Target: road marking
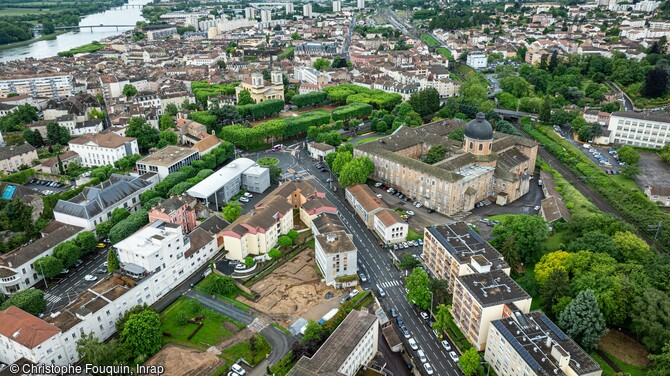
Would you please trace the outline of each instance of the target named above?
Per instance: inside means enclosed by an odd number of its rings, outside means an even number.
[[[51,293],[46,293],[45,296],[45,300],[49,302],[54,304],[61,300],[62,299],[60,296],[49,294]]]

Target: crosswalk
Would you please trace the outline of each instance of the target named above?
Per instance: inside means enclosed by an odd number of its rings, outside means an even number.
[[[382,287],[386,288],[394,286],[400,286],[403,284],[398,280],[394,280],[390,281],[387,281],[379,283],[378,285]]]
[[[61,297],[57,295],[53,295],[49,293],[46,293],[45,296],[45,300],[49,303],[56,303],[62,299]]]

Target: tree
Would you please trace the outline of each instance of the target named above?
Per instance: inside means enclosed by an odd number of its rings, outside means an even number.
[[[642,172],[641,168],[635,165],[627,165],[623,167],[622,167],[620,173],[621,171],[621,175],[629,179],[633,179],[637,176],[641,174]]]
[[[477,350],[471,347],[462,354],[459,359],[458,364],[459,367],[465,376],[471,376],[477,374],[480,366],[481,359]]]
[[[51,145],[67,145],[69,140],[70,140],[70,136],[69,132],[66,127],[61,126],[56,123],[52,121],[48,123],[46,128],[47,130],[47,139]]]
[[[313,64],[313,67],[318,70],[321,71],[328,69],[330,66],[330,61],[324,58],[317,58]]]
[[[555,49],[551,55],[548,66],[548,70],[551,72],[555,72],[554,71],[558,66],[559,63],[558,58],[558,54],[556,50]]]
[[[176,145],[178,141],[178,136],[174,131],[170,130],[164,130],[159,133],[159,138],[158,147],[161,147],[161,144],[166,144],[162,146],[171,145]]]
[[[650,70],[647,74],[642,92],[645,97],[653,98],[657,98],[663,96],[667,92],[668,88],[669,81],[669,77],[668,70],[661,66],[657,66]]]
[[[237,123],[242,123],[243,119],[238,110],[236,106],[230,105],[224,105],[214,109],[210,109],[210,113],[216,116],[216,127],[220,126],[229,125]]]
[[[504,240],[499,251],[508,264],[513,271],[518,271],[521,265],[521,261],[517,247],[516,239],[513,235]]]
[[[206,285],[205,289],[208,294],[219,295],[227,295],[237,292],[237,287],[232,278],[228,276],[224,276],[216,274],[212,274],[209,278],[210,283]]]
[[[444,332],[448,330],[449,326],[452,321],[450,313],[451,305],[439,304],[434,311],[435,321],[432,326],[434,330],[438,331],[438,333]]]
[[[160,116],[160,130],[163,131],[174,128],[175,124],[174,120],[170,114],[166,113]]]
[[[166,113],[170,115],[171,116],[176,116],[179,112],[179,110],[175,104],[171,103],[167,105],[165,109]]]
[[[278,245],[282,247],[288,247],[292,245],[292,241],[290,237],[285,235],[278,237]]]
[[[122,94],[128,98],[129,98],[137,94],[138,91],[137,90],[132,84],[125,84],[122,90]]]
[[[495,248],[499,249],[506,238],[513,237],[516,239],[516,248],[519,252],[519,256],[524,263],[531,263],[539,259],[542,250],[543,244],[547,237],[549,232],[546,224],[541,216],[519,215],[509,216],[499,225],[496,225],[493,230],[494,239],[491,243]]]
[[[645,289],[642,293],[634,297],[632,304],[630,305],[632,322],[631,329],[641,341],[644,346],[654,353],[660,352],[665,344],[670,343],[670,301],[668,293],[651,287]]]
[[[54,249],[53,255],[58,258],[63,262],[63,266],[67,268],[71,266],[81,257],[82,253],[80,247],[76,245],[74,241],[67,241],[57,245]]]
[[[551,104],[550,100],[548,96],[545,96],[545,97],[541,111],[539,117],[540,121],[547,123],[550,122],[551,118]]]
[[[247,90],[241,90],[238,96],[238,103],[237,101],[238,106],[248,105],[255,104],[255,102],[252,97],[249,91]]]
[[[565,269],[558,268],[551,271],[546,282],[540,286],[541,305],[544,311],[555,313],[554,307],[558,304],[561,299],[570,295],[570,283],[568,274]]]
[[[114,272],[120,268],[120,260],[119,262],[118,256],[115,249],[110,247],[108,250],[107,258],[107,262],[108,264],[107,269],[110,273]]]
[[[278,184],[282,172],[282,168],[275,165],[271,165],[270,167],[269,165],[270,179],[272,184]]]
[[[146,152],[151,148],[156,146],[160,139],[160,135],[159,130],[150,125],[143,117],[132,117],[129,122],[126,132],[126,137],[133,137],[137,139],[139,150]]]
[[[44,146],[45,144],[44,140],[41,134],[38,130],[34,130],[32,131],[28,129],[25,129],[23,133],[23,137],[26,142],[33,146],[37,148]]]
[[[268,253],[268,255],[272,260],[276,259],[282,256],[282,254],[280,250],[276,248],[272,248]]]
[[[448,150],[446,147],[440,144],[432,145],[423,161],[428,164],[434,164],[444,159]]]
[[[618,250],[617,253],[620,256],[618,260],[621,262],[629,262],[645,264],[652,259],[654,255],[649,246],[646,242],[631,232],[629,231],[619,231],[611,238]]]
[[[408,290],[406,297],[408,301],[416,305],[423,310],[430,309],[431,301],[430,280],[427,273],[424,269],[416,267],[407,278],[406,286]]]
[[[84,251],[88,251],[94,248],[98,244],[97,240],[95,236],[92,232],[88,231],[83,231],[77,235],[76,240],[76,244]]]
[[[248,268],[252,266],[253,266],[254,262],[255,262],[253,258],[254,257],[249,256],[245,258],[244,259],[243,261],[245,265]]]
[[[629,165],[637,165],[641,158],[640,154],[637,150],[630,146],[623,146],[617,151],[619,156],[620,161],[624,162]]]
[[[61,260],[53,256],[49,255],[50,256],[45,256],[38,259],[34,262],[35,269],[38,273],[43,275],[47,278],[51,278],[59,274],[63,268],[63,264]]]
[[[648,375],[653,376],[666,376],[670,375],[670,341],[664,345],[661,353],[657,355],[650,354],[649,358],[651,361],[651,369],[647,373]]]
[[[42,23],[42,34],[46,35],[53,34],[55,31],[55,26],[53,22],[49,20],[44,20]]]
[[[131,359],[140,359],[145,360],[159,351],[163,344],[160,318],[157,312],[147,309],[139,313],[131,315],[126,322],[122,331],[120,337],[124,350]]]
[[[95,366],[106,366],[119,365],[124,357],[117,340],[113,339],[107,342],[98,340],[93,333],[87,334],[85,333],[80,336],[76,343],[76,349],[80,359],[84,360],[87,364],[91,364]]]
[[[131,316],[140,313],[145,310],[150,308],[146,304],[138,305],[134,306],[128,310],[117,320],[115,324],[116,332],[119,333],[123,332],[126,323]],[[187,303],[192,301],[188,300]],[[195,314],[198,312],[192,312]]]
[[[337,175],[339,174],[345,165],[353,160],[353,153],[343,152],[341,153],[339,152],[335,154],[335,158],[333,161],[331,168],[333,172]]]
[[[14,306],[35,316],[37,316],[45,311],[47,306],[47,302],[44,298],[45,293],[41,290],[33,288],[19,291],[14,294],[6,301],[0,307],[1,310],[5,310],[10,306]]]
[[[440,106],[440,97],[438,91],[434,88],[430,88],[421,90],[412,93],[409,99],[409,103],[415,112],[416,112],[422,116],[426,116],[434,113],[438,111]]]
[[[374,163],[367,157],[359,157],[345,164],[340,173],[339,178],[340,185],[345,188],[353,185],[365,183],[370,175],[374,172]]]
[[[223,208],[222,213],[223,216],[226,221],[230,223],[234,222],[235,220],[241,216],[242,212],[242,205],[236,202],[230,202]]]
[[[593,350],[597,348],[600,339],[607,331],[604,319],[592,290],[586,290],[579,293],[575,299],[571,301],[559,316],[559,324],[564,331],[587,351]]]
[[[286,235],[287,236],[293,241],[291,242],[295,242],[298,237],[299,237],[299,233],[296,230],[292,229],[288,231]]]
[[[321,341],[327,333],[325,333],[324,328],[315,321],[309,319],[306,325],[305,332],[303,335],[303,341],[309,341],[313,340],[317,341]]]

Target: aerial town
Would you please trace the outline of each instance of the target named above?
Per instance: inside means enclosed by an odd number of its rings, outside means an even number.
[[[250,2],[191,0],[98,0],[94,1],[0,0],[0,376],[10,375],[447,376],[558,376],[670,375],[670,0],[484,1],[353,0]]]

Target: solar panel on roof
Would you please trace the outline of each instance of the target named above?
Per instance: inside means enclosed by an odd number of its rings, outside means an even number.
[[[540,318],[547,326],[553,332],[557,335],[560,340],[564,340],[568,339],[568,336],[550,320],[547,316],[543,315]]]

